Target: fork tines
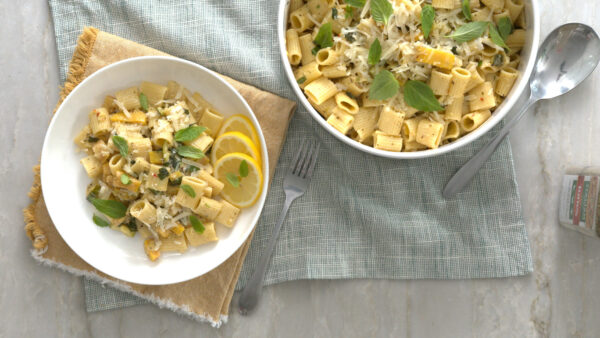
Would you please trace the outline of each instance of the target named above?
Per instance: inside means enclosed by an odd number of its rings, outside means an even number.
[[[301,144],[300,148],[296,154],[292,162],[290,167],[291,173],[301,178],[311,178],[317,159],[320,147],[319,143],[308,140],[304,140]]]

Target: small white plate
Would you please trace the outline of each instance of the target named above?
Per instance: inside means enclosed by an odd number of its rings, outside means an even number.
[[[93,267],[113,277],[133,283],[155,285],[177,283],[203,275],[218,266],[233,254],[245,241],[257,223],[265,201],[269,174],[267,153],[264,137],[254,113],[237,91],[213,72],[192,62],[170,57],[138,57],[115,63],[98,71],[83,81],[70,93],[54,116],[46,135],[41,156],[41,179],[43,193],[48,211],[57,230],[72,250]],[[132,86],[139,86],[142,80],[165,84],[170,80],[175,80],[193,92],[198,92],[224,115],[242,114],[250,118],[260,136],[264,178],[262,194],[255,205],[242,211],[232,230],[217,224],[217,233],[220,240],[214,243],[192,248],[183,254],[163,254],[157,262],[150,262],[144,252],[140,235],[130,238],[117,231],[98,227],[92,221],[94,207],[86,201],[85,190],[90,181],[79,161],[85,154],[77,150],[73,140],[76,135],[88,122],[88,112],[102,105],[105,95],[113,95],[118,90]]]

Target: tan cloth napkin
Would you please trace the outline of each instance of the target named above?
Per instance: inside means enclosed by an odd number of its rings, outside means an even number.
[[[210,272],[198,278],[182,283],[160,286],[152,286],[129,283],[108,276],[90,266],[72,251],[59,235],[48,214],[41,191],[39,175],[39,166],[34,168],[35,176],[34,184],[29,194],[33,202],[24,212],[26,225],[25,229],[34,246],[33,257],[46,264],[61,268],[75,274],[88,276],[146,299],[156,304],[201,320],[206,320],[217,326],[226,321],[235,286],[252,236],[225,262]],[[68,78],[61,92],[57,108],[74,87],[88,76],[104,66],[130,57],[167,54],[122,38],[103,32],[91,27],[86,27],[80,36],[72,59],[70,63]],[[291,101],[223,76],[223,78],[241,93],[256,115],[266,140],[271,178],[278,160],[289,122],[295,109],[295,103]]]

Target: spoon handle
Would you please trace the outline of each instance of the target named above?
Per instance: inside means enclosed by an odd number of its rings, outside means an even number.
[[[452,197],[457,193],[461,192],[473,179],[477,173],[488,159],[489,159],[513,127],[524,115],[529,108],[538,101],[536,98],[530,97],[520,112],[513,117],[498,133],[495,137],[486,144],[481,150],[459,169],[449,181],[444,189],[442,194],[444,198],[448,199]]]

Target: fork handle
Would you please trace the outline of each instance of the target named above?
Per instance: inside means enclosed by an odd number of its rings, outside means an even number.
[[[238,305],[239,305],[240,314],[245,315],[253,310],[257,304],[262,290],[263,279],[278,237],[284,220],[291,204],[298,196],[294,196],[286,195],[286,199],[281,213],[268,244],[267,250],[263,253],[255,270],[240,296]]]

